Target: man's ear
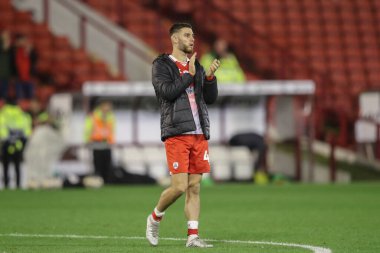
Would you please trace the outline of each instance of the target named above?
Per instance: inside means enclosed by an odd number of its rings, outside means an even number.
[[[171,37],[172,43],[174,44],[178,43],[178,35],[177,34],[173,34]]]

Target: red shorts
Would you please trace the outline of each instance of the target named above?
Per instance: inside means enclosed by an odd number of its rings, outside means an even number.
[[[193,135],[182,135],[171,137],[165,140],[165,146],[168,166],[171,174],[186,173],[192,174],[196,174],[209,173],[210,169],[208,147],[208,143],[203,134]]]

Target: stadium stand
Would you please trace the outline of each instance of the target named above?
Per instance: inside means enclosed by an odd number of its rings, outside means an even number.
[[[347,146],[353,142],[348,136],[353,134],[353,124],[358,115],[358,94],[366,90],[378,88],[380,84],[379,69],[379,50],[380,40],[378,23],[380,15],[378,2],[369,0],[339,1],[260,0],[256,1],[233,0],[235,1],[212,0],[206,9],[202,1],[175,1],[171,0],[149,1],[145,0],[135,1],[115,1],[83,0],[127,29],[135,33],[159,51],[168,51],[169,45],[162,45],[166,41],[156,34],[167,35],[161,29],[167,29],[166,20],[162,17],[168,17],[172,20],[191,20],[197,28],[198,40],[208,42],[216,36],[226,39],[234,48],[249,79],[257,77],[261,79],[313,79],[317,82],[316,103],[316,133],[319,138],[324,138],[328,112],[332,110],[336,116],[340,130],[337,145]]]
[[[379,29],[376,24],[379,16],[379,10],[376,1],[302,1],[288,0],[284,1],[274,0],[245,1],[239,0],[231,1],[213,0],[208,8],[204,8],[199,1],[193,1],[193,8],[187,12],[198,26],[205,28],[206,34],[214,32],[228,40],[234,46],[245,70],[252,71],[263,79],[314,79],[317,83],[316,105],[317,113],[317,134],[322,135],[324,125],[327,120],[325,112],[332,108],[336,112],[341,130],[338,139],[339,145],[347,146],[350,142],[346,133],[352,131],[352,125],[358,113],[357,98],[360,92],[378,87],[379,83],[375,74],[379,69],[378,63],[379,55]],[[159,1],[160,10],[169,15],[168,11],[173,13],[177,13],[178,4],[174,4],[174,0]]]
[[[339,130],[337,144],[341,146],[350,146],[353,142],[353,124],[358,115],[358,96],[361,92],[378,88],[380,84],[380,77],[378,73],[380,69],[379,53],[380,37],[379,32],[380,6],[378,1],[367,0],[337,1],[259,0],[255,1],[233,0],[235,1],[211,0],[206,9],[202,0],[186,1],[162,0],[157,1],[145,0],[130,1],[122,0],[80,0],[115,23],[142,39],[159,52],[170,52],[170,43],[166,38],[168,29],[174,20],[190,20],[197,29],[197,52],[201,55],[216,37],[224,38],[232,45],[249,80],[256,79],[313,79],[317,84],[315,126],[318,139],[326,139],[326,126],[329,120],[329,115],[335,115]],[[65,38],[53,36],[44,25],[37,25],[32,22],[28,13],[16,12],[8,1],[1,1],[0,16],[0,24],[16,32],[31,31],[41,58],[37,69],[50,71],[57,83],[57,90],[78,90],[84,80],[115,80],[107,71],[106,65],[98,60],[94,62],[82,49],[73,49]]]
[[[6,0],[0,2],[0,30],[9,30],[13,35],[19,33],[27,35],[30,38],[36,49],[38,54],[37,73],[37,81],[36,98],[44,104],[48,102],[49,97],[54,93],[60,91],[79,91],[84,81],[91,80],[120,80],[124,77],[115,77],[109,72],[108,68],[102,61],[91,56],[81,49],[76,49],[71,46],[67,38],[53,35],[45,24],[39,24],[33,22],[31,13],[17,11],[12,5],[10,0]],[[21,107],[28,108],[28,101],[20,101]]]

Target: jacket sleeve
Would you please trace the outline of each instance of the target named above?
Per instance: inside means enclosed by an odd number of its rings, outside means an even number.
[[[156,61],[153,63],[152,74],[152,82],[157,95],[161,98],[169,101],[173,101],[179,97],[193,81],[193,77],[188,73],[183,74],[182,76],[177,78],[173,80],[170,74],[169,68],[161,61]]]
[[[203,92],[203,96],[206,104],[213,104],[216,100],[218,96],[218,92],[217,81],[216,75],[212,80],[208,80],[205,74],[204,73],[205,78],[204,79]]]

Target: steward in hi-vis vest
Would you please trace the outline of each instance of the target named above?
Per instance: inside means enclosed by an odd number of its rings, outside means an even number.
[[[21,186],[20,175],[20,167],[22,159],[22,155],[27,139],[31,133],[31,126],[32,124],[30,116],[26,113],[17,105],[13,99],[8,99],[5,105],[1,108],[0,113],[0,135],[2,150],[2,155],[4,186],[6,189],[9,185],[9,180],[8,171],[10,162],[13,162],[15,167],[16,181],[17,187],[20,188]]]
[[[85,142],[92,148],[93,152],[93,158],[94,164],[95,174],[102,177],[105,182],[107,182],[108,174],[112,168],[111,145],[115,143],[114,137],[115,119],[114,113],[112,111],[112,104],[107,101],[103,101],[99,103],[99,104],[90,115],[87,116],[85,124]]]

